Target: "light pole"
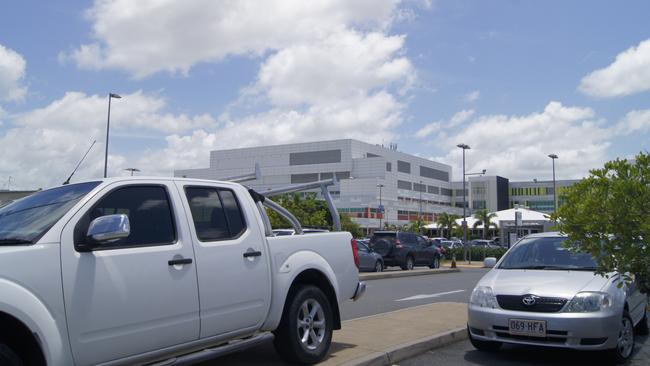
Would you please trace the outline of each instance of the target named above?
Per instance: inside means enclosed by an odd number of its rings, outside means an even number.
[[[110,117],[111,99],[113,98],[120,99],[121,97],[120,95],[112,93],[109,93],[108,100],[108,107],[107,128],[106,136],[105,155],[104,177],[105,179],[107,176],[107,165],[108,153],[109,137],[110,121]]]
[[[379,230],[382,230],[382,224],[383,214],[382,197],[382,188],[385,186],[382,184],[377,184],[377,186],[379,189],[379,221]]]
[[[466,144],[461,143],[456,146],[462,149],[463,162],[462,160],[463,172],[463,219],[462,223],[463,229],[463,241],[464,245],[467,245],[467,233],[466,210],[466,187],[465,164],[465,151],[471,148]],[[471,252],[469,252],[468,260],[471,264]],[[467,247],[467,251],[472,250]]]
[[[134,172],[140,172],[140,170],[136,168],[127,168],[123,170],[128,171],[130,171],[130,176],[133,176]]]
[[[555,159],[558,159],[558,156],[555,154],[549,154],[548,157],[552,159],[553,173],[553,184],[554,208],[553,210],[554,214],[557,209],[557,199],[556,188],[555,169]]]

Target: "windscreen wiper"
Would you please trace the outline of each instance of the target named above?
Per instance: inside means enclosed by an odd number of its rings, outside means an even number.
[[[4,245],[21,244],[32,244],[34,243],[30,240],[23,239],[17,238],[0,238],[0,245]]]

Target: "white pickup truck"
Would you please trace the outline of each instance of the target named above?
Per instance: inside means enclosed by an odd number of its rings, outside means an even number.
[[[202,361],[274,338],[276,349],[287,361],[308,364],[320,362],[329,352],[333,330],[341,327],[339,304],[362,295],[366,286],[358,280],[358,259],[355,242],[349,233],[343,232],[274,237],[264,209],[265,197],[236,183],[170,178],[127,177],[107,179],[67,185],[39,192],[0,208],[0,365],[22,366],[117,365],[183,365]]]

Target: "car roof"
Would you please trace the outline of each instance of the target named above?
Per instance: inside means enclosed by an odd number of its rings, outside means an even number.
[[[530,234],[525,237],[528,238],[534,238],[553,237],[566,237],[566,234],[563,234],[559,232],[542,232],[544,233],[540,233]]]

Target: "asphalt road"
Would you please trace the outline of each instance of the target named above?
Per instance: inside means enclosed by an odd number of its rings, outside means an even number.
[[[366,294],[359,301],[345,303],[341,309],[342,320],[348,320],[436,302],[468,302],[473,287],[488,270],[482,269],[462,269],[462,272],[433,275],[397,278],[368,281]],[[272,344],[268,343],[210,361],[198,365],[201,366],[234,365],[284,365],[274,350]]]

